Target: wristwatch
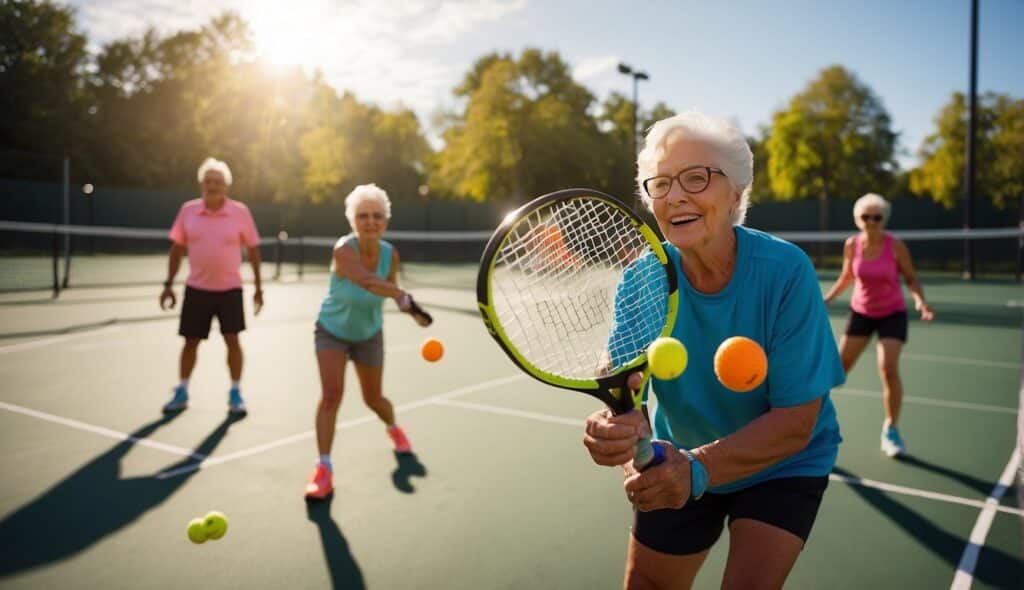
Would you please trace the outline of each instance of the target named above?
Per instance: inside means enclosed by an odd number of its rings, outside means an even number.
[[[691,474],[691,499],[698,500],[703,495],[706,490],[708,481],[708,475],[704,466],[689,450],[683,449],[684,453],[690,462]]]

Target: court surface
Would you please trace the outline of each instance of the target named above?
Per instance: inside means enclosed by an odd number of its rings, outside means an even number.
[[[306,276],[302,282],[268,282],[265,310],[258,318],[251,315],[251,286],[246,291],[249,330],[241,336],[247,361],[242,386],[251,414],[240,421],[227,419],[225,349],[217,335],[200,347],[188,410],[171,418],[160,414],[178,372],[177,313],[159,311],[157,286],[73,289],[52,301],[46,291],[0,294],[0,400],[0,587],[7,588],[314,588],[620,588],[631,514],[618,470],[593,466],[581,443],[583,418],[599,406],[590,398],[544,386],[520,374],[486,334],[468,288],[418,287],[412,291],[436,319],[426,330],[388,304],[385,316],[385,390],[413,444],[415,456],[396,456],[377,418],[362,404],[353,371],[349,371],[334,453],[336,494],[330,503],[307,505],[301,494],[316,455],[311,421],[320,391],[311,335],[326,276]],[[906,392],[902,428],[910,453],[903,461],[885,459],[877,448],[883,408],[872,345],[834,396],[844,438],[840,457],[810,541],[790,577],[787,588],[1016,588],[1024,574],[1015,446],[1021,381],[1023,290],[1018,283],[991,280],[968,285],[953,277],[929,277],[924,285],[938,317],[931,326],[913,320],[901,368]],[[186,522],[213,509],[225,512],[231,524],[223,540],[193,546],[185,536]],[[695,587],[718,588],[729,541],[725,533],[705,564]],[[418,346],[429,335],[444,341],[445,357],[433,365],[419,358]],[[843,330],[845,303],[830,306],[834,333]]]

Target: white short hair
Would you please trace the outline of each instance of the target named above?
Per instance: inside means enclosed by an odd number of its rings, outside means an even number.
[[[853,209],[853,215],[855,223],[858,227],[863,227],[863,223],[860,218],[861,214],[870,207],[875,207],[879,209],[883,217],[883,223],[888,222],[891,211],[891,206],[890,202],[880,195],[873,193],[868,193],[856,200]]]
[[[707,115],[693,109],[656,122],[649,130],[643,148],[637,158],[637,183],[638,193],[648,208],[652,210],[652,201],[643,188],[643,181],[657,174],[657,166],[666,156],[671,142],[681,138],[691,139],[707,143],[718,153],[722,160],[716,163],[725,173],[733,189],[741,192],[740,202],[733,214],[733,225],[742,225],[745,219],[753,178],[753,154],[741,131],[724,120]]]
[[[390,219],[391,215],[391,202],[386,192],[375,184],[371,183],[357,186],[345,197],[345,215],[349,222],[354,225],[356,210],[361,203],[369,201],[378,203],[382,205],[386,218]]]
[[[226,185],[231,186],[233,179],[229,166],[224,162],[211,157],[207,157],[198,168],[197,177],[199,183],[203,182],[207,172],[213,170],[221,173],[225,181]]]

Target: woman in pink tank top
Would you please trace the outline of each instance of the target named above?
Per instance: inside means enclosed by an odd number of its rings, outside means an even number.
[[[869,193],[857,200],[854,206],[854,220],[861,232],[845,240],[842,272],[825,297],[826,302],[831,301],[854,282],[854,290],[845,332],[840,341],[839,350],[844,368],[848,374],[874,334],[878,333],[877,351],[879,372],[883,388],[883,401],[885,416],[881,437],[881,451],[891,458],[904,452],[906,448],[896,427],[900,412],[903,392],[899,371],[899,356],[907,338],[907,314],[899,278],[902,274],[922,321],[932,321],[934,314],[925,299],[906,245],[884,230],[891,208],[889,202],[879,195]]]

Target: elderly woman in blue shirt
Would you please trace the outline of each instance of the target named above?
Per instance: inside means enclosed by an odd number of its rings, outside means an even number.
[[[842,440],[829,391],[845,379],[814,268],[803,251],[789,243],[743,226],[753,175],[752,154],[742,134],[729,124],[697,112],[687,112],[655,123],[638,158],[638,188],[664,235],[666,247],[679,277],[679,310],[672,334],[689,349],[689,367],[679,378],[665,381],[652,379],[650,387],[657,403],[653,418],[653,436],[668,456],[663,463],[638,473],[631,464],[637,439],[650,433],[651,426],[639,411],[616,416],[607,410],[596,412],[586,419],[584,442],[596,464],[624,467],[626,494],[636,511],[629,543],[624,584],[626,588],[688,588],[725,525],[729,526],[729,554],[723,575],[722,588],[781,588],[810,533]],[[747,336],[762,345],[768,357],[768,378],[746,394],[729,390],[716,379],[712,360],[720,343],[732,336]],[[638,388],[641,375],[632,375],[631,384]]]

